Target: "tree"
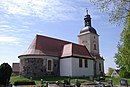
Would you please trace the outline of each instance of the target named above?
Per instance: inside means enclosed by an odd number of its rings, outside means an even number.
[[[118,53],[115,54],[115,61],[118,66],[120,69],[120,76],[124,77],[128,76],[126,77],[130,76],[130,16],[126,18],[125,23],[125,27],[122,32],[121,34],[120,41],[118,44]],[[128,14],[130,15],[130,11]]]
[[[7,63],[3,63],[2,65],[1,63],[0,70],[0,85],[5,85],[9,83],[10,78],[12,71],[12,70],[11,66]]]
[[[110,18],[110,20],[109,18],[110,22],[113,22],[111,23],[115,22],[119,22],[120,24],[120,21],[124,22],[125,18],[129,16],[130,16],[128,13],[129,11],[130,13],[130,0],[90,0],[93,4],[94,2],[94,6],[95,4],[100,10],[105,12],[109,14]]]
[[[108,70],[108,76],[112,76],[111,75],[114,70],[114,69],[109,67]]]
[[[120,76],[124,77],[128,76],[126,77],[130,76],[130,0],[89,0],[92,2],[96,5],[97,5],[97,6],[100,10],[105,12],[109,14],[110,18],[110,20],[109,18],[110,22],[115,22],[120,23],[121,20],[123,24],[124,22],[124,28],[120,36],[120,42],[119,42],[117,47],[118,49],[118,53],[116,53],[114,59],[115,57],[115,61],[118,67],[119,69],[120,67],[120,73],[119,71]]]

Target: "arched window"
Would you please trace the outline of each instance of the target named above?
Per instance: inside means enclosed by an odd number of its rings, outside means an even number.
[[[53,67],[52,60],[48,60],[47,65],[47,69],[48,71],[52,71]]]
[[[94,44],[94,50],[97,50],[96,44]]]
[[[94,38],[95,40],[95,35]]]

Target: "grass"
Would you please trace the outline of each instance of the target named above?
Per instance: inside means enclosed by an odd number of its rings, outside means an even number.
[[[123,79],[125,79],[129,82],[127,83],[130,84],[130,78],[118,78],[110,77],[106,77],[106,81],[108,81],[110,78],[112,80],[114,85],[119,85],[120,84],[120,80]]]
[[[31,80],[23,77],[17,76],[12,76],[10,79],[11,84],[14,84],[14,82],[19,81],[31,81]]]
[[[74,83],[74,80],[77,79],[78,81],[78,82],[82,83],[86,82],[90,82],[87,77],[51,77],[53,76],[49,77],[48,76],[43,78],[42,78],[44,82],[49,81],[47,82],[52,82],[57,81],[64,82],[64,80],[66,80],[70,79],[70,82],[73,83]],[[40,79],[36,79],[34,80],[38,82],[39,81],[40,83]]]
[[[74,78],[66,77],[56,77],[50,76],[46,76],[42,78],[36,78],[32,80],[35,81],[36,84],[39,84],[41,79],[43,79],[43,82],[47,82],[45,81],[51,82],[58,81],[63,82],[64,80],[68,80],[70,78],[71,83],[74,83],[75,78],[76,79],[81,83],[88,82],[89,83],[92,81],[89,81],[87,77],[72,77]],[[18,76],[12,76],[10,80],[11,84],[14,84],[15,81],[32,81],[30,79]]]
[[[43,79],[43,82],[47,82],[45,81],[51,82],[58,81],[63,82],[63,81],[68,79],[69,78],[70,78],[72,84],[73,84],[75,79],[76,79],[81,83],[86,83],[84,82],[88,83],[92,83],[93,82],[88,79],[90,78],[84,77],[71,77],[73,78],[68,77],[56,77],[50,76],[46,76],[42,78],[37,78],[32,80],[35,81],[36,84],[39,84],[41,79]],[[22,77],[16,76],[12,76],[10,80],[11,84],[12,84],[16,81],[32,81],[30,79]],[[113,84],[115,85],[119,85],[120,84],[120,80],[123,78],[116,78],[107,77],[105,78],[105,82],[106,84],[109,79],[113,80]],[[130,79],[128,78],[124,78],[125,79],[129,82],[127,83],[130,84]]]

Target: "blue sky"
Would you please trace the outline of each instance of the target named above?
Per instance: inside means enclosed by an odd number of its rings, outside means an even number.
[[[100,36],[99,35],[100,49],[100,53],[105,59],[105,70],[106,72],[108,67],[112,67],[115,68],[116,66],[114,62],[114,55],[117,51],[117,45],[119,40],[122,27],[114,24],[109,23],[109,17],[108,15],[104,13],[99,11],[96,7],[89,2],[89,0],[0,0],[0,64],[6,62],[12,65],[13,62],[19,62],[18,56],[26,51],[28,47],[36,35],[37,34],[45,35],[48,36],[65,40],[70,41],[77,43],[78,41],[77,35],[78,35],[80,31],[84,26],[84,21],[83,19],[86,14],[85,9],[88,8],[90,14],[92,19],[92,25],[97,31]]]

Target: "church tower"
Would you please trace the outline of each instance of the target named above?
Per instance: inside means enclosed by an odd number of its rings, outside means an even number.
[[[94,75],[97,76],[103,75],[104,71],[104,58],[100,56],[99,47],[99,35],[98,35],[96,30],[92,27],[91,22],[91,18],[89,14],[88,13],[88,9],[87,12],[86,10],[87,14],[84,18],[84,23],[85,25],[83,29],[81,29],[79,36],[78,34],[79,44],[86,46],[86,47],[94,59],[93,65],[94,67],[93,66],[94,71]]]
[[[84,18],[85,27],[81,30],[79,36],[78,34],[79,44],[85,45],[89,51],[92,55],[100,55],[99,52],[99,39],[98,38],[99,36],[94,28],[92,27],[91,22],[91,18],[89,14],[88,15],[88,11],[87,9],[87,14]]]

